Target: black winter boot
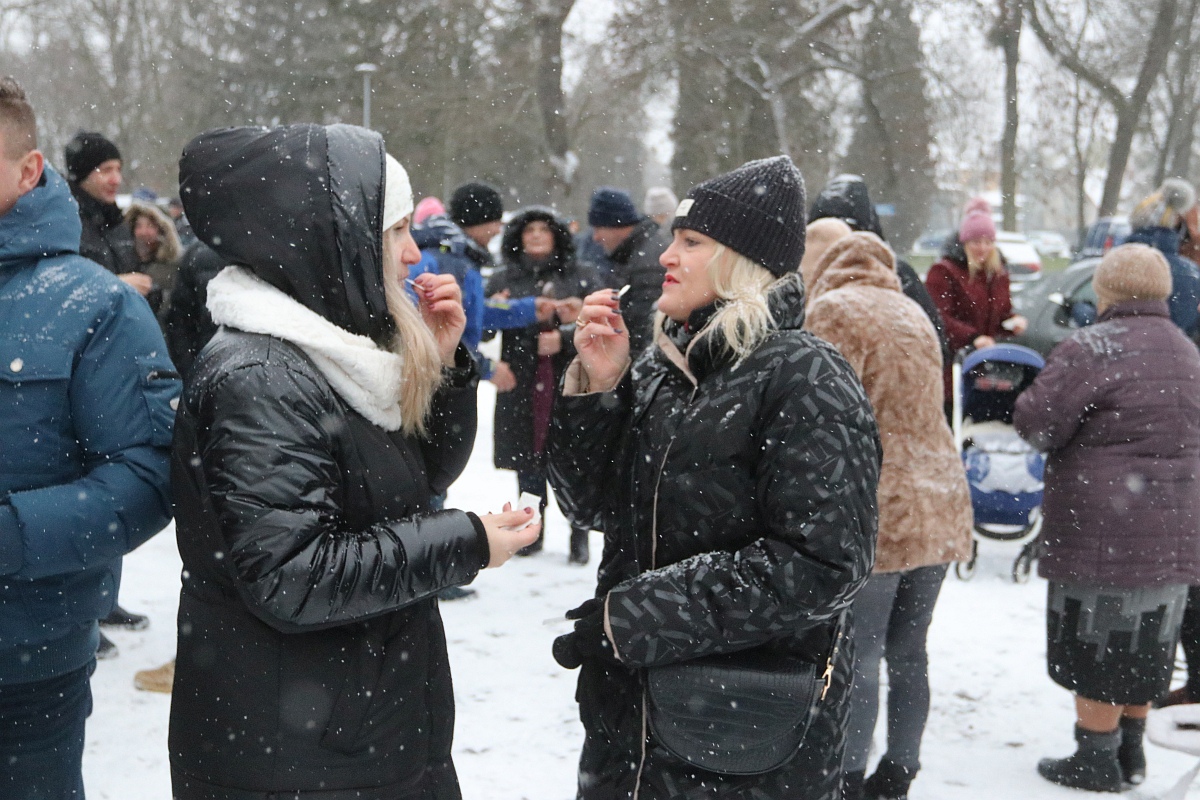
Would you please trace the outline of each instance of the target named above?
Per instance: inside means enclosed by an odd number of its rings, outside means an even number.
[[[572,527],[570,538],[570,547],[568,559],[568,564],[579,565],[587,565],[590,556],[589,543],[589,530],[582,528],[578,528]]]
[[[863,788],[865,775],[865,771],[854,771],[852,772],[844,772],[843,777],[842,791],[841,800],[864,800]]]
[[[899,765],[885,758],[880,761],[875,772],[864,783],[863,799],[868,800],[906,800],[909,787],[917,774],[917,770]]]
[[[1118,751],[1118,762],[1121,770],[1122,778],[1126,783],[1135,786],[1140,784],[1144,781],[1146,772],[1146,760],[1143,745],[1143,737],[1146,727],[1146,722],[1145,718],[1122,717],[1120,721],[1121,742]]]
[[[136,631],[144,630],[149,627],[149,620],[147,616],[128,611],[119,605],[114,605],[113,611],[99,621],[100,626],[113,627],[118,627]]]
[[[1078,749],[1074,755],[1061,759],[1043,759],[1038,763],[1037,770],[1041,776],[1052,782],[1063,786],[1091,791],[1117,793],[1122,791],[1121,769],[1117,759],[1121,738],[1120,730],[1105,732],[1090,731],[1076,726],[1075,733]]]
[[[101,631],[99,637],[99,642],[96,653],[96,659],[108,659],[115,658],[118,654],[117,646]]]

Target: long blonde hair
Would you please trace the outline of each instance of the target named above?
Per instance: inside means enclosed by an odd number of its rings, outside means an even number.
[[[403,358],[403,376],[400,388],[399,404],[401,412],[401,430],[407,435],[425,435],[433,397],[443,380],[441,359],[435,339],[406,292],[397,274],[384,269],[384,287],[387,306],[397,328],[390,350]],[[389,247],[385,236],[384,247],[384,259],[387,264]]]
[[[999,249],[993,242],[993,249],[988,258],[982,263],[973,261],[967,253],[964,245],[964,255],[968,267],[969,279],[973,280],[982,273],[984,278],[988,280],[1005,270]]]
[[[695,338],[692,346],[706,345],[711,346],[718,345],[729,350],[740,360],[751,354],[777,326],[770,308],[768,298],[771,292],[789,282],[801,283],[800,272],[790,272],[778,279],[764,267],[718,242],[706,267],[720,304],[717,311]],[[658,311],[654,328],[661,331],[666,320],[666,314]]]

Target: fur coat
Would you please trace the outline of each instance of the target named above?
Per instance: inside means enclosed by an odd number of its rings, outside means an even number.
[[[858,232],[835,243],[817,265],[808,302],[806,329],[835,345],[854,368],[866,390],[876,416],[883,445],[883,464],[878,491],[879,527],[875,572],[892,572],[965,559],[970,555],[972,516],[968,487],[962,463],[943,413],[941,382],[941,351],[934,328],[917,304],[903,295],[894,267],[895,255],[876,235]]]

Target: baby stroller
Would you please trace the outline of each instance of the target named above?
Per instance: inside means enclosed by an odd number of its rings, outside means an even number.
[[[1002,344],[970,352],[959,352],[953,372],[953,434],[966,469],[974,516],[971,560],[955,564],[956,575],[965,581],[975,574],[979,537],[1023,544],[1012,568],[1012,580],[1023,583],[1029,579],[1037,552],[1037,538],[1040,530],[1045,458],[1019,437],[1011,423],[1017,396],[1030,385],[1045,364],[1039,353],[1020,345]]]

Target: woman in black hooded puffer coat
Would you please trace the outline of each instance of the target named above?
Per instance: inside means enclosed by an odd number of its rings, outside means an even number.
[[[804,331],[804,293],[798,270],[805,243],[803,180],[789,158],[782,156],[749,164],[693,188],[674,219],[674,241],[661,258],[666,271],[654,342],[630,365],[628,338],[615,294],[599,291],[587,297],[574,334],[578,355],[568,369],[551,436],[551,481],[573,517],[606,532],[595,597],[571,612],[575,630],[555,640],[554,656],[567,669],[582,666],[576,694],[585,731],[578,786],[580,800],[762,800],[769,799],[840,800],[852,653],[847,640],[833,653],[838,621],[873,568],[881,446],[871,406],[854,371],[832,346]],[[649,670],[718,654],[737,654],[744,659],[833,668],[801,746],[765,770],[739,775],[695,765],[669,750],[657,733],[646,689]],[[769,716],[794,719],[807,704],[783,702]],[[719,725],[710,732],[720,740],[730,729]]]
[[[504,529],[530,520],[532,511],[478,516],[458,510],[431,511],[431,496],[444,492],[466,465],[474,441],[477,375],[470,353],[458,342],[466,321],[453,277],[423,274],[415,279],[420,309],[410,304],[401,282],[420,255],[407,229],[413,206],[407,174],[384,150],[379,135],[353,126],[298,125],[279,128],[230,128],[203,134],[186,147],[180,166],[182,198],[197,235],[230,264],[207,285],[207,305],[220,329],[196,359],[176,420],[171,473],[183,571],[169,741],[173,795],[178,800],[266,800],[283,797],[322,800],[459,800],[460,793],[451,755],[454,707],[445,636],[435,596],[446,587],[470,583],[484,566],[497,566],[538,534]]]

